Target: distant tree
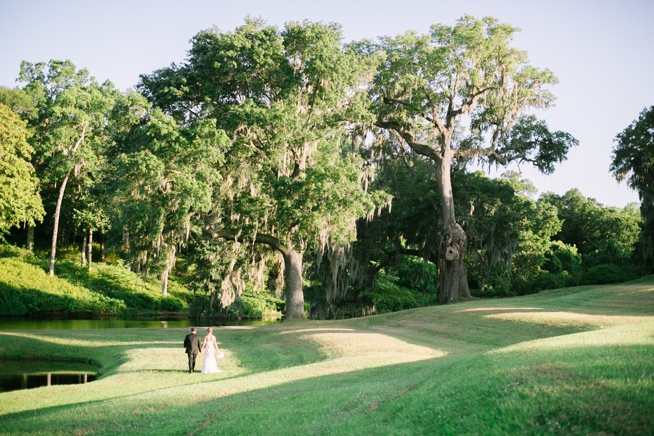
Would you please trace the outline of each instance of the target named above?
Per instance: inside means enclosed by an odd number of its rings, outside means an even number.
[[[29,134],[25,122],[7,106],[0,102],[0,240],[11,227],[26,223],[33,226],[36,220],[41,221],[45,213],[39,193],[39,182],[30,161],[31,156],[34,150],[27,141]]]
[[[641,214],[643,221],[643,225],[638,246],[638,256],[649,272],[654,272],[654,105],[643,110],[637,120],[616,136],[612,162],[610,170],[618,181],[626,180],[629,187],[637,191],[641,201]]]
[[[25,90],[18,88],[11,88],[0,86],[0,103],[4,104],[7,106],[24,121],[32,121],[36,119],[38,115],[38,110],[35,105],[35,103],[25,91]],[[24,224],[27,230],[27,246],[28,250],[33,250],[34,232],[34,225],[32,225],[30,221],[26,221]],[[33,133],[28,125],[29,135]]]
[[[1,103],[7,106],[24,120],[35,120],[38,116],[38,109],[35,105],[35,102],[25,90],[20,88],[9,88],[0,86],[0,103]]]
[[[70,178],[84,178],[88,173],[88,169],[96,164],[98,148],[103,143],[108,114],[112,107],[116,91],[110,81],[100,84],[84,69],[77,71],[70,61],[51,60],[48,64],[22,62],[19,80],[26,83],[24,90],[30,97],[38,109],[38,116],[31,122],[35,133],[32,140],[36,152],[35,156],[43,182],[56,186],[59,190],[54,215],[54,223],[49,274],[54,276],[54,270],[60,214],[66,188]]]
[[[413,151],[431,160],[436,168],[441,207],[442,238],[439,249],[440,299],[444,304],[469,295],[466,267],[463,261],[466,236],[456,219],[452,179],[452,164],[462,165],[473,158],[489,164],[504,165],[512,161],[529,162],[545,173],[552,173],[555,163],[565,159],[568,149],[578,142],[565,132],[550,132],[545,123],[528,114],[526,110],[548,108],[555,97],[545,88],[558,82],[551,71],[538,69],[528,64],[526,53],[510,46],[510,42],[517,29],[491,18],[477,19],[466,15],[455,26],[433,25],[429,35],[419,35],[412,31],[394,38],[384,37],[375,45],[363,43],[359,47],[363,53],[373,53],[381,58],[371,91],[377,126],[386,130]]]
[[[586,198],[576,189],[571,189],[562,196],[549,192],[542,195],[541,199],[556,208],[558,218],[562,222],[561,229],[552,237],[554,242],[560,242],[575,249],[575,253],[581,255],[584,269],[600,264],[610,264],[621,265],[631,257],[640,233],[640,227],[641,219],[633,204],[622,208],[608,207],[601,204],[592,198]]]
[[[562,228],[553,238],[569,245],[575,246],[582,255],[586,254],[597,248],[596,244],[597,242],[590,237],[597,223],[593,219],[599,207],[603,207],[594,199],[584,197],[579,190],[575,188],[568,191],[562,196],[549,192],[543,194],[540,198],[556,207],[558,216],[562,223]]]

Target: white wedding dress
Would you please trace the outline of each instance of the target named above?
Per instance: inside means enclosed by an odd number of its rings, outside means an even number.
[[[215,354],[216,346],[215,337],[211,336],[209,341],[206,342],[204,348],[205,354],[204,361],[201,373],[217,373],[222,371],[217,367]]]

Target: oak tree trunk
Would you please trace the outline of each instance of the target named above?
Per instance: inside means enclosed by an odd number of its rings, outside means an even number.
[[[52,240],[50,261],[49,274],[50,276],[54,276],[54,270],[56,251],[59,222],[61,207],[65,190],[69,177],[68,173],[62,182],[59,191],[59,193],[55,211],[54,220],[54,224]]]
[[[467,270],[463,261],[463,255],[465,251],[466,234],[460,225],[456,222],[451,179],[451,169],[452,151],[447,144],[438,171],[438,178],[441,197],[441,208],[443,224],[443,237],[439,252],[439,267],[440,285],[438,295],[439,301],[445,305],[463,298],[471,298],[467,281]]]
[[[303,254],[291,249],[287,249],[283,254],[285,265],[285,296],[286,304],[285,319],[305,319],[304,300],[302,286],[302,260]]]

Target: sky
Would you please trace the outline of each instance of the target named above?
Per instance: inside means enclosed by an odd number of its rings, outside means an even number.
[[[289,21],[335,22],[342,25],[344,42],[382,36],[395,36],[410,30],[428,34],[431,24],[455,25],[457,19],[467,14],[478,18],[490,16],[521,29],[514,39],[514,47],[527,51],[531,65],[552,70],[560,82],[551,89],[558,98],[554,107],[538,115],[546,121],[550,129],[567,131],[581,142],[571,150],[566,161],[557,166],[554,174],[545,177],[527,165],[508,168],[518,170],[537,187],[539,193],[552,192],[561,195],[573,188],[607,206],[623,207],[638,200],[638,194],[613,178],[609,171],[615,136],[636,119],[642,110],[654,104],[654,0],[549,0],[540,2],[520,0],[274,0],[104,0],[0,0],[0,86],[15,87],[22,60],[34,63],[69,59],[79,68],[87,68],[99,81],[110,80],[122,91],[138,84],[140,74],[148,74],[159,68],[184,61],[192,37],[202,30],[215,26],[223,32],[230,31],[243,24],[246,16],[261,17],[269,24],[281,27]],[[490,176],[498,176],[505,169],[491,171]]]

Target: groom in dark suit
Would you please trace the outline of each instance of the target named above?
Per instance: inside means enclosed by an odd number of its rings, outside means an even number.
[[[200,338],[196,333],[196,327],[191,328],[191,333],[186,336],[184,342],[184,346],[188,355],[189,373],[193,373],[197,356],[202,350],[202,342]]]

